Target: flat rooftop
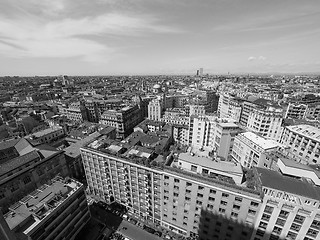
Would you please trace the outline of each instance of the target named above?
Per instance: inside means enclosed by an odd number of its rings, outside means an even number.
[[[283,191],[301,196],[307,197],[312,199],[319,200],[320,198],[320,187],[318,187],[310,183],[305,180],[300,180],[295,178],[282,175],[280,172],[275,171],[263,168],[258,168],[257,166],[257,171],[262,184],[262,186]]]
[[[242,169],[241,164],[237,164],[232,162],[222,161],[214,161],[214,160],[207,157],[194,155],[193,157],[190,153],[180,153],[178,159],[179,160],[191,163],[197,165],[207,168],[216,170],[227,173],[239,175],[242,175],[243,173]]]
[[[55,126],[48,128],[37,132],[30,134],[32,135],[30,135],[26,137],[31,137],[33,136],[37,138],[40,138],[41,137],[49,134],[63,129],[61,126]]]
[[[281,144],[275,141],[263,138],[252,132],[247,132],[239,134],[245,137],[253,142],[265,150],[271,149],[274,148],[281,146]]]
[[[303,125],[287,126],[287,128],[291,131],[304,136],[312,139],[318,142],[320,141],[320,129],[316,127],[309,125],[301,124]]]
[[[21,228],[23,233],[27,234],[29,232],[42,221],[43,221],[62,203],[78,189],[82,186],[82,184],[71,179],[67,180],[59,177],[52,179],[51,185],[45,184],[31,193],[27,195],[19,201],[9,207],[9,211],[4,217],[11,231],[17,227]]]

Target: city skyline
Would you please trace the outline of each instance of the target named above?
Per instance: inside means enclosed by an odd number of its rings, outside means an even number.
[[[0,63],[2,67],[1,75],[111,75],[134,74],[194,74],[198,68],[203,67],[205,74],[247,73],[268,73],[277,72],[286,73],[319,72],[320,62],[318,43],[320,39],[320,11],[320,1],[255,1],[249,0],[227,1],[125,1],[103,0],[73,2],[69,0],[45,1],[12,1],[4,0],[0,12]]]

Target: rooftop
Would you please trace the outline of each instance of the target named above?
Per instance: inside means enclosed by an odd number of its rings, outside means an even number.
[[[296,133],[312,139],[316,141],[320,141],[320,129],[316,127],[309,125],[301,124],[303,125],[287,126],[286,128]]]
[[[11,231],[17,227],[21,229],[23,233],[27,234],[36,226],[42,221],[45,221],[48,216],[61,204],[78,189],[82,186],[82,184],[70,179],[66,180],[59,177],[55,177],[50,184],[45,184],[40,187],[11,206],[9,209],[10,210],[4,217]]]
[[[30,137],[33,138],[31,137],[39,138],[41,137],[49,134],[63,129],[61,126],[53,126],[51,127],[37,132],[30,134],[32,135],[30,135],[26,137]]]
[[[195,164],[204,167],[217,170],[219,171],[228,173],[233,174],[242,175],[243,173],[241,165],[232,162],[222,161],[216,161],[213,159],[208,157],[193,155],[195,156],[190,155],[190,153],[180,153],[178,158],[180,160]]]
[[[320,187],[318,187],[304,180],[301,180],[283,175],[279,172],[263,168],[256,168],[260,179],[261,180],[262,186],[283,191],[286,192],[318,200],[320,199]]]
[[[263,149],[266,150],[274,148],[281,146],[278,142],[271,140],[266,139],[257,135],[257,134],[250,132],[247,132],[239,134],[245,137],[253,142]]]

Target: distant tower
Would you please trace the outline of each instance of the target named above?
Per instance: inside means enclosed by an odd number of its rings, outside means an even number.
[[[199,76],[199,70],[197,70],[196,75],[197,76]]]
[[[199,75],[202,76],[203,74],[203,68],[200,68],[199,71]]]

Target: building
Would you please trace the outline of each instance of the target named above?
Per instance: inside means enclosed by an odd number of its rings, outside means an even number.
[[[143,113],[139,107],[138,108],[138,104],[133,106],[129,106],[122,108],[118,110],[108,110],[104,112],[99,123],[108,126],[115,127],[117,132],[117,136],[119,139],[123,139],[133,132],[133,128],[142,121],[143,121]]]
[[[63,152],[46,145],[40,145],[33,147],[24,137],[19,139],[14,139],[0,142],[0,205],[4,212],[8,210],[8,206],[19,200],[23,196],[40,186],[59,173],[63,176],[68,176],[68,170]]]
[[[269,140],[259,136],[254,133],[250,132],[244,132],[246,133],[241,133],[235,137],[231,156],[235,161],[239,162],[243,166],[249,168],[256,166],[261,167],[270,168],[272,163],[266,156],[266,154],[274,151],[278,149],[283,146],[281,144],[272,140]]]
[[[175,109],[166,109],[166,110],[160,120],[166,123],[172,124],[185,125],[189,125],[189,121],[190,119],[189,117],[183,109],[177,108],[173,108]]]
[[[199,152],[194,153],[193,151],[189,153],[181,153],[178,155],[177,164],[176,162],[177,167],[187,171],[195,172],[204,175],[206,175],[220,179],[222,181],[228,182],[235,183],[239,185],[243,182],[243,173],[241,165],[233,162],[223,161],[219,161],[211,156],[205,156]]]
[[[113,142],[96,140],[80,149],[83,160],[90,193],[95,194],[105,201],[110,202],[116,201],[126,206],[129,214],[146,222],[151,225],[162,226],[175,233],[185,236],[198,237],[202,239],[247,239],[251,235],[256,215],[259,209],[261,200],[259,191],[240,186],[236,184],[220,180],[218,175],[203,175],[193,171],[187,171],[167,163],[163,159],[158,157],[144,147],[128,146],[129,142]],[[220,175],[227,175],[221,171]],[[210,169],[207,165],[202,167]]]
[[[248,130],[256,133],[268,139],[271,139],[276,141],[280,140],[283,128],[282,123],[283,125],[283,112],[281,108],[267,107],[265,108],[258,108],[252,109],[252,110],[249,114],[248,118],[247,127]]]
[[[80,183],[70,179],[63,179],[59,177],[56,177],[47,184],[41,186],[30,194],[26,195],[16,203],[9,207],[9,211],[4,216],[6,224],[12,232],[16,235],[17,239],[22,239],[37,240],[44,239],[48,240],[53,239],[68,239],[73,240],[76,235],[89,220],[90,219],[90,215],[83,185]]]
[[[26,138],[33,142],[37,142],[41,144],[46,143],[51,143],[60,139],[64,137],[65,136],[65,132],[63,127],[55,125],[51,127],[34,133],[28,136],[26,136]]]
[[[172,126],[173,138],[174,142],[179,144],[182,145],[187,146],[189,143],[189,127],[190,126],[186,125],[173,124]]]
[[[83,102],[79,101],[78,102],[74,102],[67,106],[64,110],[60,109],[58,110],[61,111],[67,116],[68,120],[69,119],[76,122],[82,122],[86,120],[88,120],[87,110]]]
[[[218,156],[227,159],[229,154],[232,150],[233,142],[235,137],[241,130],[238,125],[229,119],[220,119],[214,116],[206,115],[201,116],[190,116],[189,135],[189,144],[194,148],[202,149],[208,151],[215,151]]]
[[[320,164],[320,132],[319,128],[312,126],[302,124],[304,125],[285,126],[280,142],[284,145],[289,148],[290,152],[295,155],[298,161],[307,164]]]
[[[320,215],[319,211],[320,205],[320,188],[312,183],[303,178],[297,180],[297,176],[292,177],[283,175],[279,172],[257,167],[254,171],[255,171],[261,184],[263,195],[263,201],[255,223],[254,230],[251,240],[282,239],[289,239],[296,240],[300,239],[309,240],[319,239],[320,219]]]
[[[80,181],[85,181],[85,174],[83,166],[81,157],[80,148],[84,146],[86,144],[94,139],[99,137],[103,135],[107,138],[114,139],[116,139],[116,129],[113,127],[107,127],[99,131],[97,131],[88,135],[88,136],[71,144],[70,145],[70,146],[63,149],[69,174],[69,176],[76,179]]]
[[[149,101],[148,108],[148,119],[158,121],[160,121],[162,117],[162,115],[164,108],[164,101],[162,99],[158,98],[155,99],[153,99],[150,103]]]

